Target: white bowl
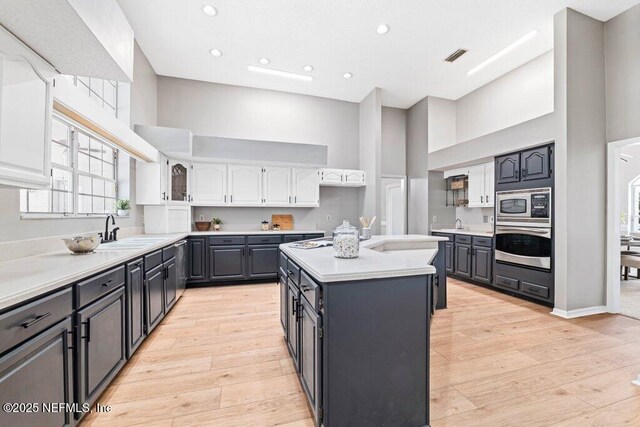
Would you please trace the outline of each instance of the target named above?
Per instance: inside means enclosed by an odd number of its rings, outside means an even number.
[[[96,235],[94,236],[80,236],[69,238],[63,239],[67,248],[72,252],[76,254],[82,254],[91,253],[99,246],[101,242],[101,238]]]

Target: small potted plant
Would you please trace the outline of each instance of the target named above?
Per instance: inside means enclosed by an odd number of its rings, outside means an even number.
[[[130,211],[130,201],[127,199],[118,199],[115,204],[115,206],[117,210],[117,216],[128,216]]]
[[[220,231],[222,222],[223,221],[219,218],[214,217],[211,222],[213,223],[213,227],[214,231]]]

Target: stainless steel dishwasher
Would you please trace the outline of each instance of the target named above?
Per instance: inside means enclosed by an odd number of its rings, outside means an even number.
[[[177,298],[181,297],[186,287],[186,278],[187,274],[186,269],[187,265],[186,252],[186,248],[187,240],[181,240],[175,244],[176,251],[175,258],[176,258],[177,282],[176,286],[177,292]]]

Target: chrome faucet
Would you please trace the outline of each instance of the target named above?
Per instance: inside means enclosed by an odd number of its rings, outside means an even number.
[[[115,241],[117,241],[117,232],[119,229],[119,227],[115,227],[110,233],[109,230],[109,218],[111,218],[112,224],[113,225],[115,225],[115,219],[113,215],[112,214],[108,214],[106,218],[105,225],[105,229],[104,234],[100,233],[99,234],[102,238],[101,244],[102,243],[110,242]]]
[[[463,229],[462,223],[461,219],[457,218],[459,219],[456,219],[456,229]],[[459,226],[458,224],[459,222]]]

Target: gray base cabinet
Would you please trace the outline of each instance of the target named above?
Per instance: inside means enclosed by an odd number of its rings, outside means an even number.
[[[470,278],[472,277],[472,254],[470,245],[460,244],[455,244],[455,274],[461,277]]]
[[[494,263],[493,238],[489,237],[475,236],[460,234],[439,233],[435,232],[432,235],[446,237],[450,240],[445,243],[445,256],[446,270],[447,274],[459,278],[470,279],[477,282],[488,284],[494,283],[494,276],[493,267]]]
[[[493,252],[491,248],[473,246],[473,274],[472,278],[477,281],[489,284],[492,283]]]
[[[299,291],[296,285],[289,278],[288,282],[287,293],[286,315],[287,319],[286,338],[287,344],[297,371],[299,368],[299,338],[298,310],[299,300]]]
[[[69,426],[74,424],[72,413],[63,411],[57,412],[43,411],[42,403],[53,403],[72,406],[74,399],[73,380],[72,319],[68,318],[31,339],[0,358],[0,399],[3,403],[30,404],[36,403],[40,406],[39,411],[29,413],[0,411],[0,426]]]
[[[126,325],[127,323],[127,357],[130,357],[140,345],[146,336],[144,327],[145,323],[144,308],[144,264],[142,258],[126,264],[126,288],[127,310]]]
[[[320,368],[321,360],[322,338],[320,333],[322,322],[322,318],[305,298],[302,297],[298,306],[299,314],[299,360],[300,380],[314,414],[314,418],[318,419],[320,410],[321,388],[321,373]]]
[[[188,239],[187,272],[187,279],[192,282],[205,281],[207,278],[207,248],[206,237],[196,237]]]
[[[278,245],[249,245],[248,250],[248,274],[250,278],[267,278],[274,277],[278,272],[278,254],[279,252]]]
[[[214,280],[218,279],[237,280],[245,279],[245,246],[238,246],[231,245],[227,246],[209,246],[209,279]]]
[[[165,272],[164,267],[161,263],[146,273],[145,278],[145,311],[147,334],[149,334],[162,319],[164,315],[164,276]]]
[[[77,312],[78,335],[76,340],[78,349],[77,374],[78,394],[77,398],[80,404],[93,404],[117,373],[126,361],[125,290],[123,286],[109,294]]]
[[[169,311],[177,301],[177,273],[176,262],[175,258],[171,258],[170,260],[163,263],[164,270],[164,313],[168,313]]]

